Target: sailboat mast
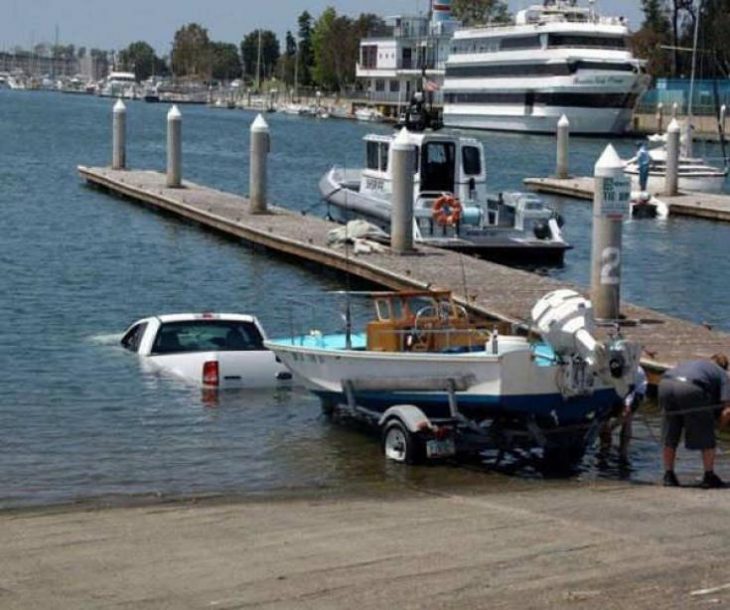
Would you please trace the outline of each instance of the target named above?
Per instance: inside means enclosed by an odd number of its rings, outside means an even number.
[[[262,44],[262,35],[260,27],[258,33],[258,49],[257,56],[256,79],[256,86],[257,92],[260,92],[261,78],[261,66]]]
[[[687,114],[687,133],[686,138],[685,153],[687,157],[691,157],[693,153],[692,148],[692,128],[693,106],[694,86],[696,75],[696,61],[698,44],[699,26],[701,14],[702,0],[698,0],[695,18],[693,41],[689,95]]]

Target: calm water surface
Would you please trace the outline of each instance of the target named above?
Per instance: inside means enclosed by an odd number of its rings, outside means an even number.
[[[106,165],[110,156],[111,100],[46,93],[0,91],[0,282],[0,507],[53,503],[121,494],[243,493],[296,488],[337,488],[380,483],[436,485],[446,481],[481,483],[497,475],[478,470],[441,468],[405,469],[383,463],[376,438],[321,420],[317,401],[299,389],[223,394],[212,404],[198,390],[142,371],[136,358],[116,347],[119,334],[132,320],[155,313],[210,309],[255,312],[272,336],[290,331],[291,295],[316,303],[326,291],[343,287],[343,279],[300,267],[84,187],[75,173],[76,165]],[[728,225],[675,219],[664,222],[629,222],[625,225],[624,298],[665,312],[730,330]],[[333,164],[361,166],[363,136],[374,127],[341,121],[319,121],[269,114],[273,143],[270,195],[278,203],[301,210],[318,206],[317,178]],[[253,113],[184,106],[184,173],[187,178],[230,191],[247,192],[248,132]],[[475,134],[485,143],[492,189],[517,189],[524,177],[550,174],[553,163],[553,140],[537,136]],[[166,105],[128,103],[129,166],[163,169]],[[552,276],[588,284],[590,210],[588,204],[554,199],[566,219],[566,236],[575,246],[560,269],[544,270]],[[649,429],[639,422],[631,479],[653,481],[659,471],[658,451]],[[606,142],[573,139],[571,163],[575,174],[589,173]],[[583,478],[622,476],[613,466],[603,473],[589,456]],[[325,326],[332,320],[330,311],[314,313],[313,324]],[[620,154],[629,155],[633,142],[616,141]],[[685,467],[694,472],[697,460],[688,459]]]

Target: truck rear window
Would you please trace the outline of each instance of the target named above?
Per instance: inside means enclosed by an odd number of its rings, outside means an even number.
[[[263,339],[257,327],[252,322],[212,320],[196,320],[192,321],[172,322],[163,324],[159,329],[151,350],[151,354],[165,354],[204,351],[240,351],[263,350]]]

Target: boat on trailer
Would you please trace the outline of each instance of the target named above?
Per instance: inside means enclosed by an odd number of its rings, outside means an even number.
[[[572,247],[564,240],[561,229],[562,218],[533,193],[511,192],[490,195],[487,190],[483,144],[475,139],[427,131],[418,133],[406,132],[408,140],[416,147],[413,203],[414,225],[414,240],[419,243],[457,251],[507,263],[544,264],[561,264],[566,250]],[[320,192],[327,203],[329,217],[342,223],[360,217],[388,232],[391,224],[393,179],[390,161],[390,149],[395,139],[395,135],[369,134],[364,139],[366,150],[366,166],[360,169],[331,168],[320,180]],[[450,211],[456,205],[459,214],[443,214],[444,206]]]
[[[373,292],[374,316],[362,334],[326,335],[317,332],[264,342],[267,347],[320,398],[327,414],[338,410],[376,423],[382,430],[385,453],[391,459],[408,462],[454,454],[463,432],[480,443],[507,450],[542,447],[545,455],[573,464],[582,457],[586,447],[621,396],[627,394],[638,364],[639,347],[618,337],[598,340],[590,302],[572,290],[557,290],[540,299],[532,311],[532,321],[542,338],[537,342],[516,334],[500,334],[496,324],[473,324],[466,309],[455,301],[449,291]]]

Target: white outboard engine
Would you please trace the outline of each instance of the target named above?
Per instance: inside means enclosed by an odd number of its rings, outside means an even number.
[[[564,396],[588,395],[593,392],[596,377],[608,384],[613,385],[619,395],[623,396],[629,391],[638,363],[639,349],[637,345],[619,339],[600,343],[595,337],[595,323],[591,302],[573,290],[559,289],[548,294],[539,300],[533,308],[531,314],[534,326],[538,329],[544,341],[550,345],[561,363],[561,373],[558,384]]]

